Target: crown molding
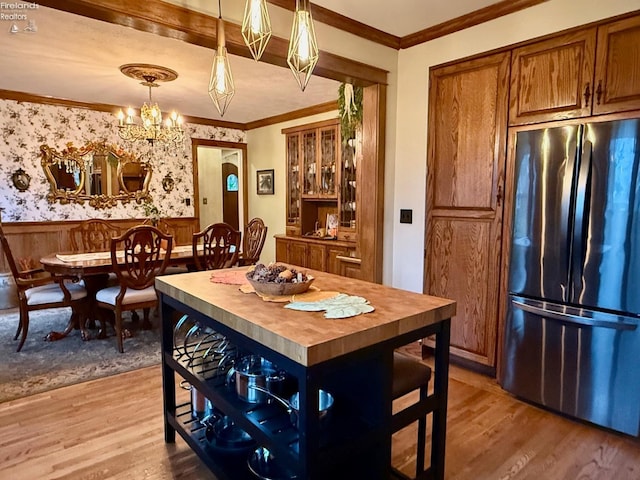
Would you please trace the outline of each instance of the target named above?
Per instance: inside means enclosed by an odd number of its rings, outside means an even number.
[[[19,102],[23,102],[52,105],[55,106],[86,109],[97,111],[112,113],[115,120],[115,112],[123,108],[121,106],[99,103],[83,102],[33,94],[24,92],[20,92],[0,89],[0,99],[7,100],[13,100]],[[214,120],[200,117],[190,116],[183,116],[183,120],[187,123],[205,125],[231,129],[246,130],[246,124],[242,123]]]
[[[373,42],[396,49],[400,49],[401,38],[352,19],[315,4],[311,3],[310,5],[312,17],[316,21],[336,28]],[[295,0],[267,0],[267,2],[274,5],[290,11],[295,11]]]
[[[184,122],[192,124],[206,125],[208,126],[240,130],[245,131],[307,117],[314,115],[328,112],[338,110],[338,103],[333,101],[278,115],[246,123],[230,122],[210,119],[201,117],[191,116],[183,116]],[[111,113],[113,114],[122,108],[121,106],[99,103],[82,102],[21,92],[0,89],[0,99],[31,103],[51,105],[61,107],[78,108]]]
[[[246,125],[246,130],[250,130],[276,124],[307,117],[314,115],[333,111],[337,111],[339,107],[337,101],[333,101],[317,105],[275,116],[270,117],[260,120],[249,122]]]
[[[373,42],[399,50],[411,47],[500,17],[544,2],[549,0],[503,0],[503,1],[469,13],[415,33],[402,37],[392,35],[346,17],[335,12],[311,3],[311,13],[315,21],[331,26]],[[269,3],[291,11],[295,11],[295,0],[266,0]]]
[[[464,29],[531,7],[545,2],[550,0],[503,0],[503,1],[469,13],[407,36],[401,38],[400,45],[401,49],[409,48]]]

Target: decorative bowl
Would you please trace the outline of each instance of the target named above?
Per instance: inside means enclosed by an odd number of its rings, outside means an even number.
[[[307,275],[307,280],[302,282],[262,282],[254,280],[251,278],[247,277],[247,281],[251,284],[256,292],[264,295],[277,296],[282,296],[298,294],[306,292],[314,281],[314,277]]]

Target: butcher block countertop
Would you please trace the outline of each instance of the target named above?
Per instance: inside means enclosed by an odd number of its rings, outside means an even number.
[[[321,290],[338,292],[365,297],[375,308],[374,312],[343,319],[325,319],[322,312],[309,312],[284,309],[285,304],[264,301],[254,293],[242,293],[237,286],[210,282],[211,271],[206,271],[156,277],[157,290],[243,334],[302,365],[309,366],[385,341],[452,317],[456,314],[455,301],[411,292],[376,284],[293,266],[315,277],[314,285]]]

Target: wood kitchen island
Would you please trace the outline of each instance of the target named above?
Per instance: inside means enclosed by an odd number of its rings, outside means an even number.
[[[216,409],[221,411],[297,476],[289,478],[307,479],[346,478],[388,479],[391,472],[391,434],[393,349],[430,335],[436,336],[434,391],[429,400],[429,410],[433,412],[430,478],[444,479],[444,471],[450,319],[455,313],[455,302],[325,273],[308,270],[315,278],[314,286],[324,291],[337,291],[366,298],[375,308],[374,312],[349,318],[329,320],[323,317],[323,312],[307,312],[284,309],[282,303],[266,302],[254,294],[241,293],[238,286],[210,282],[211,272],[197,272],[156,278],[156,286],[161,295],[163,332],[162,336],[165,442],[173,443],[176,430],[220,480],[256,479],[247,466],[248,452],[232,452],[213,447],[206,439],[204,428],[191,416],[191,404],[176,405],[176,373],[210,399]],[[185,313],[209,334],[213,331],[223,335],[243,353],[257,354],[275,363],[295,380],[299,398],[298,428],[293,425],[286,411],[278,404],[250,404],[239,399],[233,387],[227,386],[224,373],[212,373],[174,345],[174,320]],[[335,400],[328,423],[320,424],[319,417],[307,412],[318,412],[318,393],[320,389],[330,392]]]

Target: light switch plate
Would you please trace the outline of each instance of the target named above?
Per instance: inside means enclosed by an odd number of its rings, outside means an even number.
[[[400,212],[400,223],[403,223],[412,224],[412,210],[410,209],[401,209]]]

